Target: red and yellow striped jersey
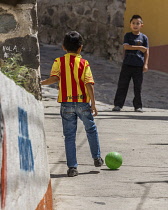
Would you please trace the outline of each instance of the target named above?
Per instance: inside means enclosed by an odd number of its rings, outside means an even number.
[[[58,102],[84,102],[89,103],[90,99],[90,98],[85,85],[88,83],[94,84],[94,82],[91,70],[88,61],[82,58],[81,55],[73,53],[67,53],[62,57],[56,58],[53,64],[50,76],[57,76],[59,79],[59,85]]]

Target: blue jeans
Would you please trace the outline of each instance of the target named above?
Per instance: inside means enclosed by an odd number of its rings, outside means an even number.
[[[70,167],[77,167],[76,148],[76,141],[77,121],[78,116],[83,122],[87,136],[92,156],[93,159],[100,157],[100,150],[98,134],[96,125],[95,124],[94,119],[92,115],[89,103],[75,102],[62,102],[61,105],[61,109],[60,111],[62,119],[63,129],[63,133],[65,137],[65,147],[67,162],[67,166]]]

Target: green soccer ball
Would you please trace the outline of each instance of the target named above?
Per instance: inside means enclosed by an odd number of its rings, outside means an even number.
[[[122,164],[122,158],[121,154],[120,154],[117,152],[110,152],[106,155],[105,160],[105,162],[107,167],[113,170],[118,169]]]

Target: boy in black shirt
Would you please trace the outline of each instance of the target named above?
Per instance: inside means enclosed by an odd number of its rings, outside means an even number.
[[[143,26],[143,22],[141,16],[137,15],[133,15],[130,21],[130,27],[132,32],[126,33],[124,37],[124,46],[125,54],[121,71],[118,83],[118,86],[114,101],[114,107],[111,111],[120,111],[122,108],[124,104],[126,97],[129,85],[131,78],[133,79],[134,89],[134,97],[133,102],[134,110],[137,112],[143,112],[142,107],[141,94],[141,90],[143,78],[143,72],[147,72],[148,68],[149,48],[147,36],[140,32],[140,30]]]

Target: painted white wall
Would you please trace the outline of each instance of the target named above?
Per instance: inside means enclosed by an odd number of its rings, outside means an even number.
[[[47,190],[50,178],[49,172],[47,155],[43,122],[44,122],[44,115],[42,102],[35,99],[34,96],[28,93],[22,88],[16,85],[15,83],[0,72],[0,100],[2,111],[4,118],[6,129],[7,155],[7,184],[6,201],[5,210],[10,210],[14,209],[21,210],[34,210],[42,199]],[[19,133],[19,126],[18,107],[27,112],[28,126],[29,143],[31,143],[33,156],[34,166],[34,170],[30,163],[33,161],[24,160],[23,162],[29,166],[30,171],[26,171],[24,167],[20,168],[20,160],[19,155],[23,153],[19,152],[18,136],[22,136],[23,143],[26,138],[21,131]],[[25,128],[26,123],[23,119],[21,124]]]

